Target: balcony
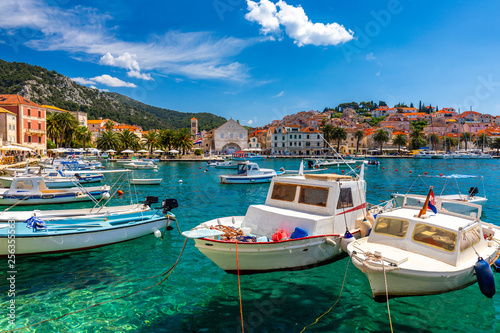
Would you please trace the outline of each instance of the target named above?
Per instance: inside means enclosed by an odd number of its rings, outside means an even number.
[[[46,132],[46,130],[39,129],[25,128],[27,129],[23,129],[23,133],[24,132],[29,135],[44,135]]]

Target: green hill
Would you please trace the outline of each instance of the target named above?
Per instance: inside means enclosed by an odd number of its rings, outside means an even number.
[[[89,119],[108,118],[121,123],[140,126],[145,130],[164,128],[176,129],[190,127],[190,118],[197,117],[200,130],[210,130],[221,125],[226,122],[225,118],[208,113],[186,113],[152,106],[142,103],[120,94],[112,92],[102,92],[97,89],[80,85],[68,78],[54,71],[50,71],[42,67],[16,62],[7,62],[0,59],[0,94],[18,94],[39,104],[51,105],[71,111],[82,111],[87,113]]]

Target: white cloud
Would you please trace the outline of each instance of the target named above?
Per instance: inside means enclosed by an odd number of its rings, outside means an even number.
[[[146,80],[154,80],[151,76],[150,74],[145,73],[141,73],[138,71],[130,70],[132,71],[127,72],[127,76],[141,79]]]
[[[276,16],[277,10],[276,5],[268,0],[262,0],[258,3],[248,0],[247,3],[249,12],[244,16],[247,20],[252,22],[256,22],[261,25],[261,33],[265,35],[270,34],[280,35],[281,33],[280,24],[278,19]]]
[[[50,51],[66,51],[85,60],[127,69],[129,77],[138,77],[142,79],[152,79],[149,74],[142,74],[140,70],[154,70],[167,75],[181,75],[193,78],[208,79],[220,79],[238,81],[246,79],[248,70],[245,65],[235,63],[231,58],[249,46],[255,44],[259,39],[241,39],[229,37],[218,37],[208,32],[186,32],[171,31],[161,35],[147,36],[147,40],[130,42],[119,39],[114,31],[106,27],[113,24],[111,16],[99,13],[95,8],[79,6],[64,9],[34,0],[19,0],[15,1],[0,1],[0,33],[4,33],[9,44],[24,45],[37,50]],[[190,68],[201,69],[200,73],[189,71]],[[30,37],[24,37],[26,29],[30,31]]]
[[[286,91],[281,91],[281,92],[271,98],[276,98],[284,96],[285,92]]]
[[[110,75],[104,74],[105,75],[98,76],[90,79],[90,80],[112,87],[129,87],[133,88],[137,87],[135,84],[123,81],[115,77],[111,77]]]
[[[248,120],[247,123],[249,125],[251,125],[253,122],[253,120]]]
[[[71,80],[79,84],[84,85],[95,85],[96,83],[95,81],[89,80],[81,77],[77,77],[75,78],[71,78]]]
[[[374,53],[370,53],[366,55],[366,60],[369,61],[374,60],[377,58],[372,54]]]
[[[249,12],[244,17],[251,22],[256,22],[261,24],[261,34],[273,34],[279,36],[281,32],[280,25],[284,27],[286,33],[298,46],[311,45],[320,46],[337,45],[352,40],[354,33],[350,30],[346,30],[343,26],[336,23],[330,23],[326,24],[320,23],[312,23],[301,6],[296,7],[289,5],[284,1],[280,0],[275,4],[267,0],[262,0],[258,3],[250,0],[246,0]]]

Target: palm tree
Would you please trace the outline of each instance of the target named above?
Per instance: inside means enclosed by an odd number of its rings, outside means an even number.
[[[458,142],[457,141],[457,140],[453,138],[448,136],[444,136],[443,139],[443,148],[446,150],[451,150],[451,147],[456,146]]]
[[[97,143],[97,148],[101,149],[102,150],[107,150],[111,149],[118,150],[120,146],[120,141],[119,141],[117,133],[116,133],[112,131],[104,131],[106,132],[101,132],[101,136],[98,138]]]
[[[74,131],[78,126],[79,124],[77,120],[71,113],[67,112],[62,112],[64,113],[59,113],[55,116],[57,124],[61,131],[60,133],[61,143],[65,142],[65,146],[69,148]]]
[[[167,148],[167,150],[171,150],[171,148],[174,143],[175,138],[175,134],[173,130],[169,129],[164,129],[166,130],[160,130],[160,143],[162,147]]]
[[[182,149],[182,155],[185,155],[186,150],[190,149],[193,147],[193,143],[191,139],[191,134],[189,130],[185,128],[181,128],[177,133],[176,138],[176,143],[178,148]]]
[[[500,145],[500,138],[495,138],[490,145],[490,147],[497,150],[497,156],[499,155]]]
[[[356,154],[358,154],[359,146],[360,142],[364,137],[364,131],[360,130],[357,130],[354,134],[355,139],[356,137]]]
[[[397,134],[393,137],[392,142],[393,145],[398,145],[398,154],[400,154],[400,147],[402,146],[406,146],[408,141],[406,135],[400,133],[398,134]]]
[[[108,120],[105,124],[104,126],[107,131],[112,131],[115,125],[113,121],[112,120]]]
[[[388,134],[385,130],[381,129],[380,129],[374,134],[373,139],[374,141],[380,144],[380,154],[382,154],[382,148],[384,143],[389,141],[389,136]]]
[[[144,134],[143,136],[143,140],[145,140],[145,144],[148,148],[150,152],[151,154],[154,148],[159,148],[160,146],[160,137],[158,133],[153,131],[151,131],[149,132]]]
[[[48,112],[46,118],[46,127],[47,135],[55,144],[57,148],[58,139],[61,135],[61,128],[58,126],[56,117],[57,113]]]
[[[138,136],[133,132],[127,129],[126,128],[123,132],[117,133],[117,137],[119,141],[120,145],[119,148],[122,149],[131,149],[136,150],[141,147],[140,146],[140,140]]]
[[[460,139],[465,142],[465,150],[468,150],[469,148],[468,144],[471,139],[471,133],[467,132],[465,132],[461,134]]]
[[[78,141],[82,142],[83,149],[87,148],[86,147],[86,142],[91,140],[92,136],[92,134],[89,129],[85,126],[80,126],[75,129],[75,137]]]
[[[412,149],[418,149],[426,144],[425,140],[423,138],[423,132],[421,128],[412,125],[411,128],[410,139],[411,137],[411,143]]]
[[[435,133],[433,133],[428,136],[430,137],[428,137],[432,147],[432,150],[436,150],[437,145],[439,141],[439,135]]]
[[[332,140],[332,136],[334,131],[334,127],[330,124],[326,124],[323,128],[323,135],[325,143],[324,141],[323,145],[324,147],[328,147],[328,143]]]
[[[483,134],[478,135],[476,139],[476,146],[479,147],[479,146],[481,147],[481,151],[483,152],[485,146],[489,146],[491,144],[491,140],[486,133],[481,133]]]
[[[337,140],[337,153],[339,153],[340,143],[342,140],[346,140],[347,138],[347,133],[344,127],[335,127],[332,133],[332,137],[331,135],[332,140]]]

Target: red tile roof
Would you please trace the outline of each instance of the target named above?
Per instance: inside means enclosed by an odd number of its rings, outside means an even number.
[[[0,95],[0,105],[5,105],[18,104],[29,105],[37,107],[41,107],[41,106],[19,95]]]

